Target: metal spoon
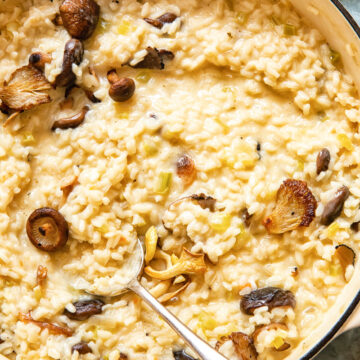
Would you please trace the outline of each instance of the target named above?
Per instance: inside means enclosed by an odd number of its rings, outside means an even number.
[[[136,274],[125,286],[121,285],[115,289],[113,288],[106,291],[102,291],[101,294],[97,293],[94,293],[93,289],[87,289],[83,288],[86,292],[92,295],[113,297],[118,296],[127,292],[132,291],[140,297],[172,327],[172,328],[199,357],[204,360],[228,360],[194,333],[159,302],[140,284],[140,279],[142,275],[145,261],[144,258],[144,250],[141,242],[138,239],[139,257],[139,267]]]

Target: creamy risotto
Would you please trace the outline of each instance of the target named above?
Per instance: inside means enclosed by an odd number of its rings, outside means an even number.
[[[131,293],[113,298],[91,296],[82,290],[92,283],[95,289],[110,286],[132,269],[131,258],[139,238],[146,246],[146,267],[141,283],[191,329],[230,359],[283,360],[320,325],[352,276],[360,239],[357,229],[360,219],[359,142],[358,127],[360,104],[352,79],[344,72],[340,54],[329,47],[320,33],[300,18],[287,0],[176,0],[172,1],[120,0],[3,0],[0,4],[0,204],[0,289],[0,359],[80,359],[89,360],[192,359],[196,357],[158,315]]]

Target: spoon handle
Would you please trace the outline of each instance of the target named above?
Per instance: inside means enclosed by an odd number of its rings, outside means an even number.
[[[134,280],[128,287],[139,296],[159,314],[172,328],[193,350],[200,358],[204,360],[228,360],[208,344],[200,338],[194,333],[159,302],[140,284],[138,280]]]

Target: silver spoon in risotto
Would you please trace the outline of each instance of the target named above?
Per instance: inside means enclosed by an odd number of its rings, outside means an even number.
[[[185,325],[168,310],[140,284],[140,280],[143,273],[145,261],[143,245],[138,239],[136,249],[132,255],[124,262],[126,262],[122,268],[127,269],[132,269],[128,273],[111,277],[98,278],[91,284],[83,279],[78,279],[74,285],[75,288],[81,289],[90,294],[96,296],[101,296],[112,297],[121,295],[129,291],[136,293],[143,300],[167,322],[172,328],[201,359],[206,360],[228,360],[208,344],[200,338]]]

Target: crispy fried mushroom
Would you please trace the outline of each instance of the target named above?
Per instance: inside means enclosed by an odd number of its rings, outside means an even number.
[[[178,262],[169,267],[165,270],[155,270],[150,266],[146,266],[144,270],[147,275],[154,278],[161,280],[165,280],[170,279],[178,275],[183,274],[191,274],[204,273],[206,270],[206,265],[204,261],[204,254],[194,254],[185,248],[183,248]]]
[[[246,314],[253,315],[255,309],[265,306],[267,306],[269,311],[277,307],[290,307],[295,308],[296,302],[294,295],[291,291],[285,290],[279,288],[271,287],[267,287],[265,288],[257,289],[246,295],[241,299],[240,306],[241,310]]]
[[[59,9],[61,18],[64,26],[70,35],[75,38],[84,40],[90,37],[93,33],[97,25],[99,19],[100,9],[99,5],[93,0],[64,0],[61,5]]]
[[[31,65],[27,65],[20,68],[11,74],[9,82],[4,82],[3,87],[0,87],[0,99],[3,105],[7,108],[13,111],[20,111],[29,110],[38,105],[49,103],[51,100],[50,96],[46,93],[44,91],[51,89],[51,85],[40,71]]]
[[[221,337],[219,341],[216,344],[215,349],[217,350],[227,341],[232,340],[236,353],[240,360],[256,360],[258,355],[254,343],[253,338],[241,332],[234,332],[229,335]]]
[[[60,129],[64,129],[75,128],[82,124],[88,111],[90,110],[88,106],[84,106],[80,112],[70,117],[57,120],[56,120],[52,126],[51,130]]]
[[[286,179],[278,190],[276,200],[276,205],[272,213],[263,221],[264,225],[269,233],[280,234],[297,228],[300,226],[309,226],[315,216],[315,212],[317,207],[317,203],[315,198],[305,182],[300,180]]]

